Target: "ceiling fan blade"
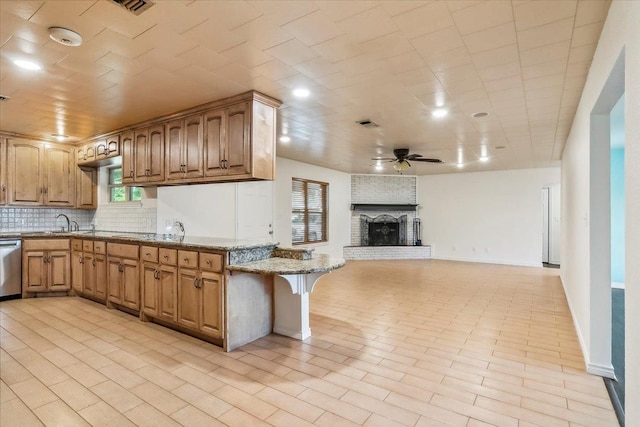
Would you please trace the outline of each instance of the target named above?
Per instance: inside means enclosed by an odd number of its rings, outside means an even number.
[[[435,163],[444,163],[441,159],[429,158],[415,158],[414,161],[424,162]]]
[[[379,160],[390,161],[394,161],[398,159],[395,158],[371,158],[371,160]]]
[[[410,160],[418,160],[418,158],[424,157],[420,154],[412,154],[407,156],[406,155],[405,159]]]

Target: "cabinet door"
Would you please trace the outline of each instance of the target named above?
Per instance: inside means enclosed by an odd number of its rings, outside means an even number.
[[[65,291],[71,289],[70,270],[70,251],[59,250],[57,251],[49,251],[47,256],[48,272],[48,283],[50,291]]]
[[[185,178],[194,178],[203,176],[203,143],[204,139],[203,132],[203,115],[196,115],[186,118],[184,121],[183,154],[183,170]]]
[[[135,153],[134,182],[146,182],[149,174],[149,170],[147,164],[147,149],[149,137],[149,129],[141,129],[134,132],[134,145],[133,150]]]
[[[11,205],[42,205],[44,200],[43,179],[41,173],[41,164],[44,160],[40,144],[33,142],[9,140],[8,145],[8,159],[7,163],[8,175],[8,203]]]
[[[95,289],[95,297],[101,300],[106,300],[107,278],[107,266],[106,259],[105,255],[95,254],[93,261],[94,265]]]
[[[76,167],[76,207],[82,209],[97,209],[97,171],[95,168],[83,167]]]
[[[205,113],[204,118],[204,176],[216,176],[224,174],[223,163],[224,150],[225,110],[221,109]]]
[[[95,296],[95,272],[94,257],[92,253],[84,253],[83,260],[83,276],[84,284],[83,282],[84,293],[91,296]]]
[[[6,144],[4,139],[0,138],[0,205],[6,204]]]
[[[115,157],[120,155],[120,134],[116,134],[111,136],[106,139],[106,155],[108,158]]]
[[[183,153],[183,120],[176,120],[166,124],[165,128],[166,136],[166,151],[165,153],[166,159],[165,171],[167,180],[182,179],[184,174]]]
[[[47,290],[47,270],[46,257],[47,255],[45,251],[25,251],[23,254],[22,271],[23,269],[23,290],[30,292],[42,292]]]
[[[164,128],[162,125],[158,125],[149,129],[149,134],[147,146],[147,165],[148,171],[147,181],[151,182],[164,181]]]
[[[122,267],[120,258],[112,257],[107,257],[107,294],[108,300],[114,303],[122,304],[122,273],[121,271]]]
[[[45,198],[45,204],[52,206],[62,206],[73,207],[75,204],[75,166],[73,160],[73,147],[55,145],[47,144],[45,150],[44,194]]]
[[[157,275],[159,274],[158,269],[158,264],[152,263],[144,262],[142,268],[141,281],[142,303],[142,309],[144,313],[154,317],[158,315],[158,280]]]
[[[217,338],[221,338],[223,333],[223,313],[224,309],[223,286],[223,276],[217,273],[205,272],[201,273],[200,289],[201,293],[200,298],[200,311],[199,315],[200,321],[200,330],[210,336]]]
[[[178,323],[184,326],[195,329],[198,328],[199,298],[200,292],[196,286],[198,277],[197,271],[193,269],[180,268],[178,274]]]
[[[71,275],[71,281],[73,290],[79,293],[83,293],[83,280],[84,270],[82,262],[83,262],[83,252],[74,251],[72,252]]]
[[[135,154],[133,136],[134,138],[133,132],[126,132],[121,135],[122,168],[122,180],[123,184],[130,184],[134,182],[135,170]]]
[[[128,259],[122,259],[122,270],[123,268],[122,277],[122,305],[123,305],[134,310],[140,310],[140,287],[139,282],[140,278],[139,274],[139,261]]]
[[[251,114],[250,103],[245,102],[228,108],[227,111],[226,142],[226,153],[224,165],[226,170],[226,174],[234,175],[241,174],[245,174],[250,172],[250,138]]]
[[[160,265],[159,270],[159,316],[164,319],[173,322],[177,322],[177,284],[178,277],[177,268],[174,266]]]

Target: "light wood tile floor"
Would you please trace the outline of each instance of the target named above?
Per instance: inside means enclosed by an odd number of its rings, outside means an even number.
[[[616,426],[617,422],[601,378],[587,374],[557,270],[434,261],[356,261],[320,280],[311,298],[312,337],[303,343],[273,334],[231,353],[223,353],[220,348],[80,298],[43,298],[0,302],[0,426],[131,426],[310,426],[489,426]]]

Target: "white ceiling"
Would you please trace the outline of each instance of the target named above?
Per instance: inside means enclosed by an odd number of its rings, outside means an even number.
[[[393,148],[410,148],[412,152],[443,159],[446,164],[415,164],[408,172],[418,174],[553,166],[558,165],[610,2],[593,0],[475,1],[160,1],[137,17],[109,0],[87,1],[4,1],[0,2],[0,94],[12,97],[0,105],[0,130],[47,138],[54,133],[68,134],[74,141],[217,99],[254,89],[283,101],[279,114],[279,135],[287,131],[292,141],[278,144],[277,155],[348,172],[375,173],[371,157],[390,155]],[[78,48],[59,45],[48,38],[47,27],[67,27],[81,34],[85,42]],[[12,64],[18,58],[39,62],[43,70],[28,72]],[[292,89],[306,86],[312,93],[306,100],[293,97]],[[381,127],[365,130],[354,121],[370,118]],[[431,112],[441,104],[450,113],[442,119],[433,118]],[[490,112],[488,117],[477,119],[470,117],[473,112]],[[484,149],[490,161],[479,162]],[[455,167],[460,158],[465,168]],[[388,165],[383,173],[394,171]]]

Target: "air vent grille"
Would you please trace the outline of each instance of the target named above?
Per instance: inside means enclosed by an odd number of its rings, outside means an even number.
[[[115,3],[123,7],[128,10],[135,15],[139,15],[143,12],[151,7],[156,3],[150,0],[111,0]]]
[[[379,125],[371,120],[365,119],[367,120],[362,120],[356,121],[356,123],[364,127],[369,128],[375,128],[379,127]]]

